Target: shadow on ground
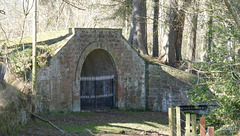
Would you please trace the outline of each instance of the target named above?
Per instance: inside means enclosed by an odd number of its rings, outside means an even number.
[[[51,122],[66,132],[63,134],[60,131],[53,127],[48,123],[42,121],[38,119],[36,119],[27,124],[22,130],[18,132],[19,135],[23,135],[27,136],[33,135],[69,135],[73,136],[77,135],[86,136],[97,135],[95,136],[126,135],[145,135],[168,136],[168,118],[166,113],[156,112],[141,112],[125,111],[109,110],[111,111],[99,112],[86,112],[64,113],[46,113],[41,116],[46,116]]]

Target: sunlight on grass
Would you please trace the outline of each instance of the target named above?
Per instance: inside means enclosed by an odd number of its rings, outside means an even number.
[[[124,128],[128,128],[136,130],[140,130],[141,132],[141,130],[150,131],[158,131],[159,128],[151,125],[140,123],[110,123],[110,126],[120,127]],[[157,124],[156,122],[155,124]]]
[[[112,134],[116,134],[121,132],[122,131],[133,131],[131,132],[135,131],[131,129],[133,128],[125,128],[114,126],[105,125],[103,126],[96,126],[95,128],[98,132],[103,133],[101,132],[106,132]]]
[[[84,129],[88,129],[95,134],[101,133],[105,133],[114,134],[121,133],[122,131],[134,133],[139,134],[139,133],[148,131],[153,132],[157,132],[161,133],[163,131],[168,131],[168,127],[154,122],[145,122],[143,123],[92,123],[83,125],[83,124],[64,123],[64,125],[59,127],[63,128],[62,129],[67,131],[71,133],[72,132],[80,132],[86,130]]]
[[[32,46],[32,36],[27,36],[22,38],[18,37],[19,38],[10,39],[7,45],[7,48],[2,52],[1,52],[3,56],[7,53],[8,54],[9,62],[10,64],[14,64],[13,68],[17,73],[23,77],[24,76],[25,78],[29,78],[31,69]],[[66,44],[69,39],[69,36],[73,33],[69,33],[69,30],[61,30],[57,31],[54,31],[38,33],[37,42],[37,56],[38,65],[39,67],[43,67],[49,64],[49,60]]]
[[[39,44],[38,47],[42,47],[42,48],[47,50],[50,51],[50,52],[52,56],[56,54],[59,49],[62,48],[69,39],[67,37],[63,37],[65,36],[70,33],[69,32],[68,30],[59,30],[61,31],[56,31],[41,33],[38,35],[38,41],[40,42],[40,46]]]
[[[160,132],[160,130],[168,131],[168,127],[157,123],[151,122],[147,122],[143,123],[110,123],[107,125],[101,126],[97,126],[94,128],[100,132],[114,133],[118,133],[122,131],[129,131],[137,133],[145,131],[151,131]]]
[[[39,33],[37,35],[37,39],[38,43],[39,41],[43,41],[53,39],[58,37],[63,36],[69,33],[69,31],[67,29],[65,30],[51,31]],[[22,42],[23,43],[32,43],[32,36],[25,36],[27,37],[23,37]],[[19,37],[17,38],[15,38],[10,41],[11,45],[18,44],[19,44],[21,38]]]
[[[65,36],[69,34],[69,30],[61,30],[57,31],[54,31],[38,33],[37,36],[37,40],[38,44],[37,47],[43,49],[47,50],[53,55],[55,55],[57,50],[63,46],[69,39],[66,37]],[[25,37],[22,38],[22,41],[20,37],[16,38],[13,39],[9,41],[8,52],[10,52],[18,47],[15,46],[19,46],[19,43],[22,47],[22,44],[25,44],[25,46],[31,46],[32,42],[32,36],[27,36]],[[21,44],[20,41],[20,39],[21,40]]]
[[[164,130],[168,130],[169,129],[168,126],[160,124],[153,122],[146,121],[144,122],[150,126],[152,126],[156,128]]]
[[[98,130],[97,131],[96,126],[100,125],[104,125],[105,124],[92,123],[84,125],[80,124],[66,123],[64,123],[64,126],[60,126],[62,129],[71,133],[74,132],[81,132],[85,130],[85,129],[89,129],[90,130],[94,133],[100,133],[101,131],[102,130]]]
[[[143,129],[146,128],[144,129],[148,128],[149,130],[149,126],[150,128],[154,128],[153,127],[144,124],[138,123],[109,123],[110,126],[120,127],[125,128],[129,128],[138,130],[139,129]]]
[[[44,32],[38,34],[38,41],[41,41],[53,39],[58,37],[63,36],[69,33],[69,30],[67,29],[65,30],[60,30],[56,31]]]
[[[66,132],[67,135],[77,135],[79,134],[85,136],[85,135],[94,134],[117,134],[138,135],[142,135],[161,134],[168,135],[169,131],[168,127],[166,123],[166,116],[161,113],[153,112],[138,112],[120,111],[112,110],[114,111],[104,112],[54,112],[49,114],[45,113],[46,117],[51,120],[53,124],[54,124]],[[54,133],[60,133],[48,123],[40,120],[37,120],[28,125],[30,128],[34,126],[35,128],[42,127],[39,129],[47,129],[51,134],[51,131],[57,131]]]

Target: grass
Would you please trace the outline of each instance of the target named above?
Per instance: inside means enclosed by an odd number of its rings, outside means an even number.
[[[150,131],[154,131],[156,132],[163,129],[163,130],[167,130],[168,128],[169,127],[153,122],[145,121],[147,122],[139,123],[108,123],[108,125],[101,126],[95,127],[99,130],[101,131],[105,130],[103,131],[108,131],[108,133],[116,133],[122,131],[134,131],[135,133],[139,132]]]
[[[56,125],[63,130],[67,132],[67,135],[80,134],[84,133],[87,130],[94,134],[124,134],[122,133],[129,134],[142,134],[149,133],[153,132],[161,134],[168,134],[168,124],[167,115],[166,117],[157,112],[141,112],[125,111],[121,111],[113,110],[115,111],[97,113],[99,112],[82,112],[60,113],[54,113],[46,114],[49,119]],[[46,132],[57,133],[57,130],[45,122],[40,121],[36,121],[32,122],[22,131],[26,132],[32,127],[39,129],[43,129]],[[30,135],[34,135],[37,133],[31,132]],[[48,133],[44,133],[43,135],[48,135]],[[157,117],[159,114],[159,118]],[[41,130],[38,131],[42,132]]]
[[[1,49],[1,56],[5,56],[7,53],[9,61],[9,62],[15,72],[23,77],[25,76],[25,77],[29,78],[29,74],[31,73],[32,47],[32,36],[25,36],[27,37],[11,39],[8,43],[7,46],[7,51],[5,47],[0,47]],[[50,60],[50,58],[56,54],[58,50],[62,48],[69,39],[68,37],[72,34],[67,30],[58,30],[60,31],[55,31],[38,33],[37,38],[37,55],[38,55],[37,59],[38,65],[39,67],[43,67],[47,65]],[[1,41],[0,45],[4,45],[2,43],[7,41]]]
[[[71,133],[74,132],[85,131],[83,130],[87,129],[91,130],[92,133],[97,134],[107,133],[110,134],[116,134],[124,132],[129,132],[137,134],[138,133],[147,132],[145,131],[153,132],[157,132],[161,133],[160,130],[168,131],[168,126],[166,125],[161,124],[154,122],[146,121],[144,122],[135,122],[121,123],[116,122],[114,123],[108,122],[94,123],[84,124],[79,125],[74,123],[64,123],[64,126],[63,124],[62,129],[67,131]]]
[[[102,126],[106,124],[100,123],[91,123],[84,125],[80,125],[72,123],[64,123],[64,124],[61,128],[71,134],[71,133],[76,132],[81,132],[85,130],[86,129],[92,130],[92,132],[96,134],[99,133],[103,132],[103,130],[101,129],[97,129],[97,126]]]
[[[64,116],[65,117],[79,117],[77,116],[86,117],[92,117],[97,116],[97,113],[91,112],[52,112],[50,113],[45,113],[51,118],[60,118]]]
[[[55,55],[55,51],[59,48],[61,48],[64,44],[64,43],[68,41],[67,37],[70,35],[70,34],[68,30],[61,30],[57,31],[54,31],[38,33],[37,36],[37,46],[39,49],[43,49],[51,52],[52,55]],[[8,53],[10,53],[16,50],[22,51],[23,47],[24,44],[25,48],[31,48],[32,46],[32,36],[25,36],[27,37],[23,37],[21,43],[20,42],[21,38],[17,38],[10,40],[8,47]]]
[[[150,122],[146,121],[147,122],[139,123],[117,123],[91,123],[83,125],[79,125],[71,123],[67,123],[61,128],[71,133],[72,132],[83,131],[86,129],[88,129],[95,134],[100,134],[104,133],[113,134],[117,134],[123,132],[129,132],[137,134],[140,133],[148,131],[151,132],[157,132],[162,133],[159,131],[165,130],[163,131],[168,131],[168,127],[165,125],[159,124],[154,122]]]

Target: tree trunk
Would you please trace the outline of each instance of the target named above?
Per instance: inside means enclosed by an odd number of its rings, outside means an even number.
[[[208,35],[207,40],[208,40],[207,45],[207,51],[210,53],[212,53],[211,49],[212,51],[212,47],[210,46],[212,46],[213,32],[213,19],[212,14],[213,16],[212,8],[213,10],[211,3],[209,7],[211,11],[210,10],[211,15],[210,13],[210,18],[208,22],[208,30],[207,37]],[[207,55],[207,61],[210,61],[210,59]]]
[[[188,59],[192,61],[195,61],[196,60],[196,56],[197,40],[197,33],[198,17],[198,12],[199,4],[197,0],[193,0],[191,4],[192,4],[192,11],[191,9],[192,15],[190,15],[190,20],[191,20],[190,24],[191,29],[189,33],[189,42],[188,44],[189,48],[189,52],[188,50],[189,54]],[[194,71],[190,70],[192,69],[192,63],[189,63],[188,66],[188,72],[192,73]]]
[[[146,18],[146,1],[144,0],[133,0],[132,3],[133,8],[132,15],[132,26],[130,34],[129,39],[128,41],[135,47],[137,47],[140,51],[140,52],[144,54],[148,54],[147,47],[147,38],[146,23],[147,25]]]
[[[170,66],[177,67],[178,64],[182,59],[181,51],[182,47],[182,42],[183,32],[185,17],[185,12],[182,10],[178,9],[179,5],[178,0],[170,0],[170,7],[168,11],[169,15],[168,20],[169,18],[169,29],[168,42],[169,46],[168,59],[169,60],[168,62]]]
[[[178,15],[177,24],[177,36],[176,51],[176,61],[178,62],[182,61],[182,57],[181,53],[182,45],[183,32],[184,26],[185,16],[185,12],[182,10],[180,10]]]
[[[168,20],[169,24],[169,28],[170,26],[169,32],[169,36],[168,34],[169,39],[168,44],[169,42],[169,53],[168,51],[169,65],[175,67],[176,67],[176,45],[178,40],[177,25],[178,15],[177,11],[178,11],[177,7],[178,5],[178,1],[176,0],[171,0],[169,12],[168,11],[169,15],[169,22]]]
[[[191,56],[192,61],[195,61],[196,54],[196,50],[197,38],[197,29],[198,15],[198,10],[197,12],[198,6],[198,2],[196,1],[194,1],[194,11],[192,23],[193,25],[192,29],[193,41],[192,54],[192,58]]]
[[[154,0],[154,13],[153,28],[153,50],[152,57],[158,57],[159,55],[159,51],[158,36],[158,29],[159,13],[159,0]]]
[[[160,29],[159,33],[160,37],[159,44],[159,60],[163,62],[163,63],[167,63],[168,61],[168,53],[169,47],[168,43],[169,39],[169,24],[168,26],[169,22],[169,12],[170,2],[171,4],[170,0],[161,0],[160,2],[160,6],[161,5],[159,9],[160,11],[159,15],[160,19],[160,20],[164,20],[159,22],[160,24],[160,28],[158,29]]]
[[[33,23],[33,34],[32,49],[32,94],[35,95],[36,95],[37,89],[37,56],[36,51],[37,35],[37,0],[34,0],[34,8]]]

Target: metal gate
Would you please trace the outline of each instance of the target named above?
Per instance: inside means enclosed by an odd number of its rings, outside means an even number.
[[[81,103],[81,110],[88,110],[105,109],[114,108],[114,75],[112,75],[110,76],[89,77],[81,77],[81,95],[80,99]]]

